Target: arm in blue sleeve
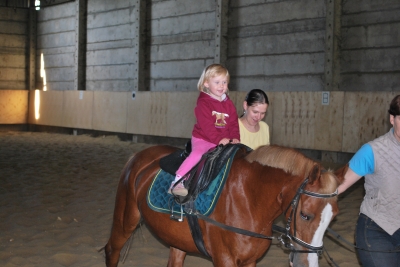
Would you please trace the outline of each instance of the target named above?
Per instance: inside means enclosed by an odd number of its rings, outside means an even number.
[[[363,176],[374,173],[375,164],[374,163],[374,156],[372,148],[369,144],[364,144],[356,153],[352,158],[349,163],[349,167],[358,175]]]

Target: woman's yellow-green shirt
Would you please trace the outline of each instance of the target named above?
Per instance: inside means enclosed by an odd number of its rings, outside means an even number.
[[[260,121],[259,124],[260,128],[258,132],[251,132],[247,130],[243,124],[239,118],[240,142],[253,149],[255,149],[260,146],[263,145],[269,145],[270,143],[269,127],[264,121]]]

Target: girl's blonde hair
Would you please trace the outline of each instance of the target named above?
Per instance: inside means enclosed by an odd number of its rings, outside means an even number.
[[[208,92],[207,88],[204,87],[204,83],[210,79],[210,78],[221,75],[225,75],[227,78],[229,84],[230,76],[228,70],[223,66],[219,64],[211,64],[204,69],[200,78],[197,85],[199,91],[205,92],[209,93]]]

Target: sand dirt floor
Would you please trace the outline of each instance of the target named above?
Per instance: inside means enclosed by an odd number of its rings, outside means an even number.
[[[92,137],[87,135],[71,135],[48,133],[24,132],[0,132],[0,267],[25,267],[29,266],[52,267],[101,267],[105,266],[103,253],[97,251],[107,243],[110,232],[116,189],[120,172],[130,155],[152,145],[122,141],[115,136]],[[151,267],[167,265],[169,249],[154,238],[144,225],[136,231],[126,260],[118,266],[130,266]],[[329,226],[352,243],[354,239],[354,231],[360,204],[363,197],[363,184],[360,182],[339,197],[340,213]],[[324,244],[330,255],[340,267],[360,267],[355,252],[326,233],[324,240]],[[288,253],[279,246],[277,241],[273,241],[273,245],[256,266],[260,267],[267,266],[288,267]],[[199,267],[211,267],[212,263],[208,260],[197,256],[187,255],[184,266]],[[321,267],[333,266],[324,254],[319,261]]]

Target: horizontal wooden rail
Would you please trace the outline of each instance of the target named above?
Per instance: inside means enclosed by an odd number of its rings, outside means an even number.
[[[191,137],[191,131],[195,121],[193,110],[196,102],[198,92],[135,92],[134,96],[131,92],[79,91],[54,91],[0,90],[0,124],[32,124],[133,134],[187,138]],[[388,131],[390,127],[387,111],[390,100],[400,92],[344,92],[336,91],[329,93],[329,103],[322,103],[323,98],[328,96],[323,92],[268,92],[270,106],[265,120],[270,126],[272,143],[287,146],[305,149],[346,152],[353,153],[364,143],[377,137]],[[239,116],[243,111],[242,105],[246,92],[236,92],[230,92],[230,97],[236,105]]]

